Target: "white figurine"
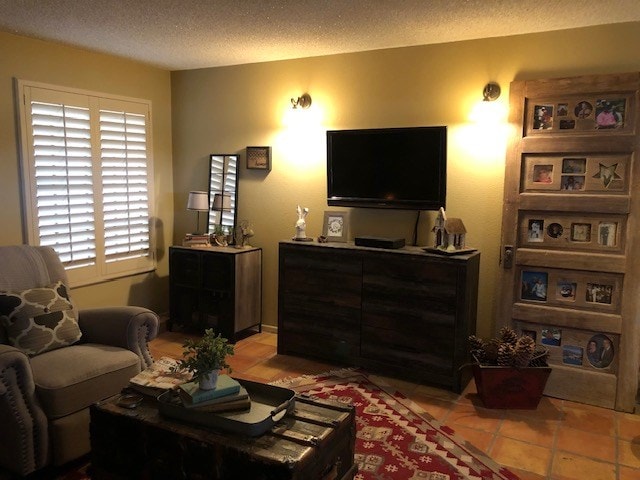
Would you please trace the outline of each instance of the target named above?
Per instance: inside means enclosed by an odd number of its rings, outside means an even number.
[[[296,232],[295,239],[307,239],[306,232],[306,223],[305,219],[310,210],[307,207],[301,208],[298,204],[297,209],[298,219],[295,224]]]

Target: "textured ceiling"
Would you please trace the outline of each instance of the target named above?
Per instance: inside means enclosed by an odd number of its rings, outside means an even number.
[[[429,44],[563,29],[640,20],[640,0],[312,0],[0,0],[0,30],[12,33],[44,39],[133,59],[172,70],[188,69],[259,62],[416,45]]]

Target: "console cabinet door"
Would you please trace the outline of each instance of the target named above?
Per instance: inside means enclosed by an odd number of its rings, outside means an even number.
[[[317,248],[309,247],[299,248],[281,243],[280,252],[278,354],[299,354],[331,359],[335,361],[350,360],[358,356],[360,340],[360,313],[362,282],[362,262],[358,253],[327,248]]]
[[[369,362],[373,362],[407,377],[407,372],[414,372],[413,376],[458,388],[460,356],[465,357],[464,346],[469,332],[475,328],[475,315],[469,316],[465,307],[466,263],[451,261],[444,262],[419,256],[375,254],[366,256],[363,267],[363,284],[361,356]]]

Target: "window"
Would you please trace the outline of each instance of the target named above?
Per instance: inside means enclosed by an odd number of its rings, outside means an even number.
[[[150,131],[151,106],[149,101],[122,98],[22,81],[17,81],[21,132],[25,230],[29,244],[52,246],[61,258],[73,287],[152,270],[156,266],[150,224],[152,216],[152,185]]]

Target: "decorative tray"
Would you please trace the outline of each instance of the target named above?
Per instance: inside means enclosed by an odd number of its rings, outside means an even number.
[[[180,401],[175,398],[180,395],[174,390],[169,390],[158,397],[158,408],[162,415],[195,424],[249,436],[259,436],[269,430],[293,408],[295,392],[289,389],[246,380],[236,379],[247,391],[251,400],[250,410],[237,412],[215,413],[197,411],[183,407]]]

